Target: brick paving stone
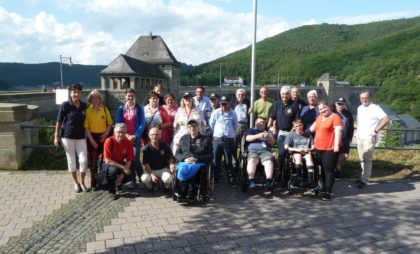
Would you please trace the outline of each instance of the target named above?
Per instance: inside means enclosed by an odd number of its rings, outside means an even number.
[[[99,193],[73,194],[68,173],[40,172],[19,173],[0,172],[0,203],[9,205],[4,209],[0,209],[0,238],[0,253],[46,253],[50,252],[89,253],[219,253],[326,253],[359,253],[363,252],[380,253],[419,253],[420,227],[417,221],[420,214],[420,182],[404,182],[374,183],[362,190],[347,187],[355,184],[344,181],[337,181],[334,190],[334,196],[332,202],[323,202],[309,194],[304,196],[298,195],[288,196],[279,191],[269,198],[259,194],[243,194],[239,189],[223,183],[218,184],[212,200],[206,205],[187,205],[174,202],[165,195],[135,190],[124,193],[117,201],[111,202]],[[18,178],[26,186],[19,192],[11,192],[1,187],[2,176],[5,180]],[[40,176],[49,180],[49,184],[32,181]],[[11,231],[21,230],[18,236],[7,237]]]

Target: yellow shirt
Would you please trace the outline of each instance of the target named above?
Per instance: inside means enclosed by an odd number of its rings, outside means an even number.
[[[109,111],[106,107],[100,106],[98,110],[95,110],[91,104],[86,111],[85,119],[84,123],[84,127],[88,129],[91,133],[103,133],[106,131],[106,127],[113,124],[113,121]]]

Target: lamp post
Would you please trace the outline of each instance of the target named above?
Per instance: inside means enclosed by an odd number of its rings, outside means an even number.
[[[253,0],[253,11],[254,17],[253,22],[253,39],[252,43],[251,60],[251,100],[250,105],[254,105],[255,95],[255,51],[256,43],[257,23],[257,0]],[[254,114],[250,114],[250,128],[254,128]]]
[[[68,57],[62,56],[60,53],[60,70],[61,84],[61,88],[65,87],[64,86],[63,77],[63,62],[68,61],[68,64],[70,67],[74,65],[73,64],[71,58],[72,57]]]

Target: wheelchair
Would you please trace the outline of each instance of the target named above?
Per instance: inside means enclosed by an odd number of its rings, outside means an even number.
[[[175,176],[173,177],[172,186],[173,195],[172,196],[174,201],[190,203],[205,203],[209,202],[212,195],[214,191],[214,165],[212,162],[207,165],[203,167],[198,171],[194,177],[186,181],[180,181],[177,176],[177,171],[175,172]],[[192,189],[192,196],[188,197],[187,192]],[[199,179],[195,179],[196,176]]]
[[[314,168],[313,172],[309,172],[304,159],[303,163],[302,172],[298,172],[298,170],[295,165],[293,157],[293,153],[286,152],[283,165],[284,165],[284,170],[285,178],[287,177],[287,189],[289,196],[299,192],[303,194],[308,191],[310,191],[316,196],[318,196],[323,187],[322,179],[321,175],[322,171],[317,159],[315,153],[311,153],[313,160],[314,164]]]
[[[249,153],[247,149],[247,142],[245,145],[241,147],[241,151],[242,149],[244,150],[240,152],[239,157],[239,174],[238,178],[242,192],[245,193],[249,191],[249,178],[247,170],[248,155]],[[264,166],[262,165],[261,161],[261,159],[257,165],[257,167],[256,172],[254,178],[257,184],[262,182],[266,179],[264,170]],[[279,171],[277,168],[278,166],[275,159],[274,160],[275,156],[273,154],[273,181],[270,190],[271,195],[274,194],[276,183],[275,179],[277,178],[278,172]]]

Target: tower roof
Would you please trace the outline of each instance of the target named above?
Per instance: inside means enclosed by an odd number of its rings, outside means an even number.
[[[140,76],[144,77],[166,79],[167,77],[159,70],[158,66],[130,57],[126,55],[120,54],[117,58],[110,63],[105,69],[100,72],[101,75],[125,75]]]
[[[127,56],[146,62],[156,64],[174,64],[179,65],[179,63],[174,56],[163,40],[159,35],[154,35],[150,34],[149,36],[140,36],[136,41],[129,49],[126,54]]]

